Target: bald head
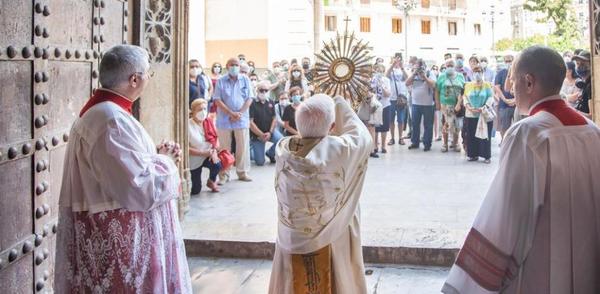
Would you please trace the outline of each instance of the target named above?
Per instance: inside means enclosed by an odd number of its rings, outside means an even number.
[[[559,94],[566,74],[566,67],[562,56],[552,49],[542,46],[536,45],[523,50],[513,66],[513,71],[512,78],[517,105],[522,114],[527,114],[530,107],[543,98]]]
[[[514,69],[516,74],[523,76],[527,75],[531,75],[542,90],[541,93],[545,96],[555,95],[559,93],[566,74],[566,68],[564,60],[560,54],[549,47],[539,46],[533,46],[522,51],[518,58]]]

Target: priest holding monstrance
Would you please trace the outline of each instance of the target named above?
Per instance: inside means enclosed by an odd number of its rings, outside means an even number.
[[[306,100],[296,111],[296,123],[299,135],[282,139],[276,149],[276,175],[275,186],[278,203],[278,235],[269,290],[271,294],[306,293],[367,293],[360,235],[359,199],[361,194],[370,151],[373,147],[369,131],[353,110],[349,101],[357,92],[352,92],[350,84],[345,82],[369,72],[360,70],[361,64],[347,60],[335,60],[332,64],[318,65],[315,80],[321,92],[330,93],[334,98],[325,94],[317,94]],[[326,77],[317,73],[319,67],[328,73]],[[323,61],[330,57],[317,56]],[[345,98],[335,93],[344,94]]]

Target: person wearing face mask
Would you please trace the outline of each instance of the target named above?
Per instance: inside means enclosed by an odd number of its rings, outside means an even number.
[[[302,68],[306,78],[309,84],[311,83],[313,79],[313,75],[312,71],[310,58],[306,57],[305,57],[303,58],[302,59]]]
[[[447,70],[439,76],[436,82],[435,98],[436,102],[436,109],[440,110],[443,117],[443,123],[442,133],[443,145],[441,151],[446,152],[451,149],[457,152],[461,151],[459,143],[459,136],[462,126],[462,122],[459,113],[461,111],[463,100],[463,95],[465,84],[464,75],[456,73],[454,60],[450,59],[445,62]],[[449,145],[449,134],[452,138],[451,145]]]
[[[498,127],[502,140],[508,130],[512,125],[515,112],[515,104],[516,106],[515,98],[511,91],[507,91],[504,86],[508,78],[509,69],[512,65],[514,57],[511,55],[506,55],[503,59],[503,63],[499,64],[500,69],[496,75],[494,88],[495,96],[498,97]]]
[[[493,94],[491,85],[484,81],[482,67],[476,66],[473,70],[473,75],[474,81],[465,84],[464,97],[464,104],[466,109],[465,120],[466,140],[468,161],[477,161],[480,157],[484,157],[484,163],[490,164],[491,152],[491,143],[493,124],[493,118],[490,114],[493,102]],[[478,131],[483,131],[483,135],[478,135]]]
[[[432,79],[429,72],[426,67],[425,63],[422,59],[418,59],[414,65],[413,72],[409,77],[406,83],[408,87],[412,87],[411,124],[412,122],[411,133],[411,144],[408,148],[409,150],[418,149],[421,141],[421,124],[423,123],[424,132],[423,137],[424,151],[427,152],[431,150],[433,135],[433,124],[435,109],[435,80]]]
[[[592,93],[591,84],[591,77],[590,64],[591,56],[589,51],[582,50],[579,54],[572,57],[572,59],[576,64],[576,72],[580,79],[576,84],[579,89],[581,89],[581,94],[579,98],[576,103],[575,108],[576,109],[587,117],[591,119],[590,106],[590,101]]]
[[[456,60],[455,69],[457,73],[462,74],[464,75],[465,81],[470,81],[471,72],[469,68],[464,64],[465,60],[464,59],[464,55],[460,53],[456,53]]]
[[[286,72],[283,72],[280,62],[272,62],[272,69],[268,70],[263,73],[263,80],[267,80],[271,83],[270,93],[271,97],[270,97],[272,101],[276,101],[284,90],[287,79],[286,78]]]
[[[282,59],[280,63],[282,71],[287,73],[289,70],[290,65],[289,64],[287,60],[286,59]]]
[[[249,126],[249,109],[252,102],[251,88],[252,86],[248,77],[240,74],[240,63],[237,58],[230,58],[227,63],[228,74],[219,79],[215,88],[214,101],[218,107],[216,121],[220,144],[224,150],[230,151],[232,144],[232,132],[236,143],[235,154],[236,170],[239,180],[247,182],[252,181],[248,174],[250,170],[250,160],[249,145],[250,141]],[[221,173],[221,180],[226,182],[228,178],[228,173]]]
[[[200,98],[204,98],[207,96],[208,88],[210,84],[207,84],[207,80],[201,75],[202,69],[200,64],[198,60],[193,59],[189,61],[189,99],[188,106],[190,106],[193,101]]]
[[[291,104],[286,107],[284,111],[282,119],[284,123],[285,136],[293,136],[299,134],[296,127],[295,114],[297,109],[300,105],[303,99],[303,93],[301,87],[292,87],[289,92],[291,100]]]
[[[242,75],[249,78],[250,72],[250,67],[247,63],[241,62],[240,65],[240,75]],[[256,97],[255,86],[253,83],[251,87],[250,86],[251,97]]]
[[[301,88],[304,95],[307,96],[309,91],[308,82],[304,75],[303,70],[299,65],[295,64],[290,68],[288,78],[283,91],[290,91],[290,88],[297,87]]]
[[[484,81],[491,83],[494,83],[495,79],[495,76],[496,72],[490,68],[487,57],[482,57],[480,63],[481,66],[483,70],[484,77]]]
[[[220,63],[216,62],[212,64],[211,69],[210,77],[212,84],[214,90],[214,88],[218,80],[222,75],[222,67]]]
[[[287,92],[282,92],[278,98],[278,101],[275,106],[275,112],[277,124],[277,130],[278,130],[280,134],[284,134],[285,132],[284,126],[285,124],[283,120],[283,115],[286,108],[286,107],[290,105],[290,100]]]
[[[382,116],[383,114],[382,124],[375,128],[376,134],[374,145],[374,153],[380,152],[385,154],[388,150],[385,147],[387,143],[387,134],[390,128],[391,112],[391,102],[390,98],[391,94],[391,90],[390,79],[385,76],[385,66],[381,64],[374,65],[375,73],[371,81],[371,87],[375,92],[377,100],[381,103],[383,109]],[[379,149],[379,143],[381,143],[381,149]]]
[[[394,145],[396,141],[395,140],[396,124],[397,122],[398,136],[398,143],[401,145],[405,145],[403,136],[404,124],[405,123],[408,110],[408,89],[406,86],[406,81],[408,78],[408,74],[404,67],[402,56],[401,54],[397,54],[392,61],[392,65],[388,70],[386,74],[387,77],[390,81],[391,94],[390,99],[390,128],[391,138],[387,145],[391,146]]]
[[[208,118],[207,101],[203,99],[198,99],[191,103],[191,117],[189,120],[189,143],[190,165],[191,177],[192,183],[191,194],[196,195],[200,193],[202,185],[201,178],[202,168],[208,168],[210,174],[206,185],[214,192],[219,192],[217,181],[217,177],[222,168],[222,166],[218,155],[219,143],[216,129],[212,121]]]
[[[251,106],[250,111],[251,146],[252,156],[257,166],[263,166],[265,162],[265,155],[268,157],[271,163],[275,163],[275,149],[278,142],[283,137],[277,129],[277,122],[275,112],[275,104],[268,99],[268,93],[270,86],[269,81],[262,81],[257,86],[257,98]],[[269,150],[265,153],[266,142],[274,143]]]

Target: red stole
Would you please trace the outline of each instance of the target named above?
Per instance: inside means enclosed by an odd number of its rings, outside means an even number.
[[[123,96],[107,90],[103,89],[97,89],[92,96],[84,106],[81,111],[79,116],[81,117],[92,107],[97,104],[108,101],[115,103],[119,106],[124,110],[130,114],[132,113],[132,108],[133,102]]]
[[[545,111],[553,115],[560,120],[563,125],[567,126],[586,125],[587,123],[586,119],[579,113],[574,109],[568,105],[567,105],[565,101],[561,99],[553,99],[541,103],[532,109],[530,115],[532,116],[541,111]]]

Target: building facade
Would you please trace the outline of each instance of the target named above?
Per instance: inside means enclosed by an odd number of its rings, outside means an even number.
[[[509,36],[511,32],[503,29],[510,25],[510,6],[499,1],[451,0],[419,0],[407,1],[414,5],[407,15],[399,8],[405,1],[379,0],[258,0],[254,1],[232,0],[197,0],[191,2],[190,46],[197,46],[198,50],[190,47],[190,55],[207,64],[217,61],[223,62],[229,57],[243,53],[260,67],[264,67],[276,60],[313,56],[323,42],[335,36],[336,32],[343,33],[347,23],[349,31],[354,31],[359,37],[369,41],[375,55],[387,58],[397,52],[421,57],[430,61],[441,62],[445,52],[456,53],[490,55],[493,41]],[[203,23],[192,23],[204,19]]]
[[[500,28],[508,22],[506,15],[501,9],[507,10],[507,7],[493,7],[493,1],[443,0],[395,1],[375,0],[330,0],[324,2],[322,34],[322,38],[327,39],[334,36],[336,31],[343,31],[348,18],[348,30],[357,32],[358,36],[369,41],[372,46],[375,55],[386,58],[393,56],[395,52],[401,52],[405,56],[417,56],[432,62],[441,62],[445,53],[463,53],[466,57],[473,54],[484,55],[490,55],[493,41],[507,35]],[[406,2],[411,4],[407,15],[403,9]]]

